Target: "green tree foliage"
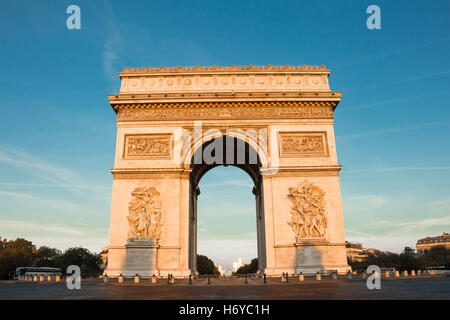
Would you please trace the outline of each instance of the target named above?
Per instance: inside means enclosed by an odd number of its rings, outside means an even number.
[[[434,267],[443,266],[450,267],[450,250],[445,248],[444,246],[438,246],[431,248],[428,252],[421,254],[416,254],[414,248],[406,247],[400,254],[390,253],[369,254],[362,262],[355,261],[349,259],[348,262],[353,270],[364,270],[371,265],[376,265],[382,268],[395,268],[398,270],[424,269],[428,267]]]
[[[197,272],[201,275],[218,275],[220,274],[216,266],[215,266],[213,261],[206,256],[201,255],[197,255]]]
[[[12,277],[17,267],[28,267],[32,266],[41,267],[54,267],[61,268],[64,273],[69,265],[77,265],[81,268],[82,276],[99,275],[102,271],[100,267],[102,263],[100,255],[95,254],[84,248],[79,247],[67,249],[64,253],[57,249],[43,246],[34,252],[32,244],[24,239],[19,238],[0,247],[0,279],[8,279]]]
[[[58,260],[61,255],[61,251],[55,248],[45,247],[47,246],[41,246],[37,251],[34,258],[34,266],[41,267],[58,267]]]
[[[88,276],[97,275],[101,273],[101,269],[100,266],[102,263],[100,255],[94,254],[87,249],[80,247],[76,247],[74,248],[70,248],[56,258],[57,266],[61,268],[65,271],[69,265],[76,265],[80,267],[81,271],[83,277]]]
[[[21,238],[16,239],[16,240],[8,242],[8,244],[0,249],[0,279],[7,279],[11,277],[15,271],[17,266],[27,266],[32,265],[33,261],[33,248],[31,243]]]
[[[240,267],[235,273],[236,274],[246,274],[257,273],[258,269],[258,259],[256,258],[254,259],[252,259],[250,264],[246,264],[246,265]]]

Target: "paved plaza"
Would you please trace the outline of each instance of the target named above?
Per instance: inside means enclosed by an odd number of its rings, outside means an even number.
[[[121,283],[114,279],[107,283],[97,280],[82,280],[81,290],[68,290],[64,282],[44,282],[6,281],[0,282],[0,300],[15,300],[51,299],[64,300],[111,299],[143,300],[148,299],[177,300],[191,299],[198,300],[220,300],[224,299],[253,300],[339,299],[416,299],[420,300],[433,299],[450,299],[450,277],[436,277],[388,279],[381,279],[381,290],[369,290],[366,285],[366,281],[361,279],[340,279],[336,280],[326,279],[319,281],[311,279],[301,282],[293,278],[287,283],[283,283],[278,279],[269,279],[265,285],[261,279],[256,280],[250,279],[246,285],[243,279],[222,280],[212,279],[209,285],[207,279],[194,280],[192,285],[189,285],[189,280],[176,280],[174,284],[168,285],[166,280],[159,279],[156,285],[147,280],[135,285],[130,278]]]

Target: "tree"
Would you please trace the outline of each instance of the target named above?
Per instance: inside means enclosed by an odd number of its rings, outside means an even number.
[[[11,278],[15,271],[17,267],[25,266],[29,266],[32,264],[33,254],[33,247],[31,243],[22,238],[18,238],[18,239],[8,242],[4,248],[0,252],[0,279],[6,279]]]
[[[220,274],[218,270],[213,261],[206,256],[201,255],[197,255],[197,272],[201,275],[218,275]]]
[[[61,251],[55,248],[45,247],[47,246],[41,246],[37,251],[34,258],[34,265],[38,267],[58,267],[58,258],[62,255]]]
[[[102,272],[100,266],[102,262],[100,255],[91,253],[87,248],[77,247],[67,249],[64,253],[57,257],[56,262],[57,266],[63,269],[63,271],[67,270],[67,267],[71,265],[76,265],[80,267],[81,271],[83,277],[88,276],[97,275]]]
[[[254,259],[252,259],[250,263],[240,267],[235,273],[236,274],[242,274],[257,273],[258,269],[258,259],[256,258]]]

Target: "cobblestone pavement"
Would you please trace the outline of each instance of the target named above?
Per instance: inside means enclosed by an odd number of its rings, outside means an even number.
[[[100,280],[82,280],[81,290],[68,290],[64,282],[48,282],[0,281],[0,299],[4,300],[55,299],[61,300],[82,299],[194,299],[198,300],[211,299],[236,299],[240,300],[251,299],[261,300],[268,299],[281,300],[304,299],[441,299],[450,300],[450,277],[425,277],[417,278],[381,279],[381,290],[369,290],[366,285],[366,281],[361,279],[341,279],[337,280],[325,279],[318,281],[311,279],[301,282],[293,278],[287,283],[283,283],[278,279],[269,279],[265,285],[262,280],[248,279],[248,284],[244,284],[244,279],[221,280],[212,278],[209,285],[207,279],[194,280],[191,286],[188,280],[175,280],[175,284],[168,285],[166,280],[160,279],[153,285],[150,280],[145,280],[138,284],[134,284],[131,279],[125,279],[124,283],[117,283],[117,279],[111,279],[107,284]]]

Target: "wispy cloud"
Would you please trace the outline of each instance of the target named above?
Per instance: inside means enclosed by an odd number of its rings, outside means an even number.
[[[96,189],[111,190],[112,186],[87,185],[61,184],[51,184],[29,183],[0,183],[0,186],[18,186],[33,187],[54,188],[65,188],[74,189],[72,188],[81,189]]]
[[[450,166],[422,166],[418,167],[410,166],[412,167],[406,166],[402,166],[404,167],[390,167],[372,168],[354,169],[344,170],[344,173],[363,173],[384,172],[406,171],[427,171],[432,170],[430,171],[439,170],[450,170]]]
[[[365,137],[381,135],[400,132],[420,129],[426,127],[433,126],[446,125],[450,125],[450,122],[446,121],[438,121],[434,122],[420,123],[404,126],[394,127],[362,132],[357,133],[345,134],[337,136],[335,139],[339,141],[344,140],[355,139]]]
[[[4,219],[0,221],[0,235],[4,238],[13,239],[20,238],[24,238],[31,241],[39,247],[43,245],[55,247],[59,249],[64,250],[70,247],[81,246],[85,247],[93,251],[98,252],[103,247],[107,245],[108,235],[108,228],[95,226],[86,224],[74,223],[60,224],[54,223],[50,224],[44,221],[28,221]]]
[[[368,89],[378,89],[408,83],[414,81],[433,78],[450,74],[450,69],[449,69],[441,71],[422,74],[406,78],[402,80],[394,81],[383,82],[382,84],[378,83],[352,88],[345,89],[347,93],[354,91],[358,91]]]
[[[428,236],[438,235],[442,232],[448,232],[450,228],[450,215],[443,217],[437,217],[421,219],[397,221],[391,220],[371,221],[370,226],[371,232],[364,232],[353,229],[345,229],[346,237],[347,241],[355,241],[360,242],[366,247],[371,247],[383,250],[387,250],[395,252],[399,252],[406,246],[414,247],[418,239]]]
[[[253,186],[254,185],[250,182],[239,180],[225,180],[225,181],[214,183],[208,183],[200,184],[200,186],[205,188],[208,187],[219,187],[228,186],[239,187],[250,188],[250,190]]]
[[[32,173],[50,182],[57,184],[70,184],[76,175],[74,172],[68,169],[57,166],[19,149],[5,146],[0,146],[0,162],[6,163],[14,166],[28,169],[32,169]]]
[[[16,200],[16,208],[32,208],[32,214],[38,215],[40,212],[45,211],[52,210],[54,218],[57,219],[64,213],[74,213],[74,214],[82,212],[84,214],[89,214],[93,216],[104,215],[106,212],[96,211],[95,209],[87,207],[84,203],[76,203],[63,200],[55,199],[48,199],[41,196],[37,196],[29,193],[19,192],[13,192],[0,190],[0,197],[4,197],[10,200]]]
[[[118,68],[116,64],[119,60],[119,56],[118,49],[120,46],[121,40],[121,36],[120,29],[116,25],[115,20],[115,16],[114,11],[111,4],[107,1],[103,2],[104,10],[104,19],[106,27],[106,36],[104,42],[102,56],[102,67],[106,77],[110,81],[116,81],[118,80],[117,76]]]
[[[388,105],[397,105],[402,102],[408,102],[421,99],[433,97],[433,98],[445,96],[449,96],[450,92],[447,90],[444,91],[430,92],[413,96],[394,98],[395,99],[378,100],[369,102],[365,102],[358,104],[348,106],[344,105],[339,107],[337,110],[338,112],[342,113],[359,110],[366,109],[383,106]],[[407,105],[410,106],[410,104]]]
[[[351,201],[360,201],[365,203],[369,203],[373,204],[377,206],[381,206],[386,204],[386,200],[385,197],[378,195],[357,195],[353,196],[349,196],[345,198]]]
[[[415,52],[419,49],[431,46],[438,45],[450,41],[450,37],[443,37],[439,38],[420,43],[417,43],[405,46],[405,47],[383,52],[381,54],[370,56],[364,57],[357,60],[353,60],[345,65],[354,65],[381,59],[391,56],[397,55],[401,55],[414,50]]]

